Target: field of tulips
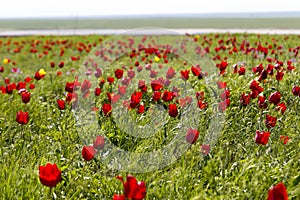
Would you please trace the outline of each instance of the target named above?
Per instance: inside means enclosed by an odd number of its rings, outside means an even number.
[[[0,198],[5,199],[112,199],[116,200],[169,199],[300,199],[300,73],[300,35],[217,34],[176,36],[172,35],[146,36],[128,34],[117,36],[39,36],[5,37],[0,38]]]

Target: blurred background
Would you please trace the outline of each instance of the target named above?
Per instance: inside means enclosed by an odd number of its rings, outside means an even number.
[[[98,0],[87,0],[83,1],[65,0],[46,0],[42,1],[32,0],[21,1],[17,0],[2,1],[2,8],[0,14],[0,31],[17,30],[58,30],[69,29],[73,30],[84,29],[127,29],[143,27],[182,28],[196,28],[201,29],[206,28],[229,29],[234,29],[238,28],[245,29],[274,29],[300,29],[300,2],[293,0],[248,0],[244,1],[236,0],[228,0],[224,1],[216,0],[150,0],[112,0],[108,1]]]

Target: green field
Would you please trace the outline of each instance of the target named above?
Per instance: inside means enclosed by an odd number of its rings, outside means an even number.
[[[75,18],[73,19],[9,19],[4,19],[0,20],[0,29],[8,30],[25,29],[63,29],[122,29],[146,27],[178,28],[226,28],[230,29],[235,28],[257,29],[261,28],[270,29],[300,29],[299,18],[160,18],[128,18],[120,19],[116,18],[98,19],[85,19]]]
[[[174,36],[144,37],[128,36],[120,38],[97,36],[37,36],[0,38],[0,58],[3,69],[0,75],[0,199],[112,199],[114,194],[124,194],[123,185],[115,176],[132,174],[140,181],[144,181],[147,188],[146,199],[213,199],[267,199],[269,188],[283,181],[290,199],[300,199],[300,96],[291,90],[296,86],[300,86],[299,35],[214,34],[188,36],[186,41],[174,42],[178,39]],[[76,28],[131,28],[141,26],[186,27],[206,28],[211,27],[268,28],[264,25],[280,28],[299,28],[300,24],[294,18],[285,23],[279,19],[257,23],[251,20],[224,21],[215,19],[182,21],[174,19],[168,22],[140,20],[134,21],[123,26],[121,21],[60,21],[58,26],[56,21],[0,21],[0,27],[13,29]],[[136,102],[130,92],[121,110],[112,109],[117,113],[105,114],[103,104],[112,104],[110,98],[119,93],[118,86],[125,85],[124,78],[130,70],[146,80],[158,80],[160,75],[166,80],[165,73],[159,73],[156,77],[155,72],[160,70],[160,65],[162,69],[173,68],[176,72],[170,86],[164,85],[160,92],[172,90],[173,99],[153,101],[154,89],[147,81],[147,91],[143,93],[137,107],[128,109],[128,103]],[[170,157],[177,153],[182,155],[156,170],[151,171],[143,170],[150,157],[142,157],[134,163],[128,163],[127,170],[119,171],[117,166],[126,166],[127,159],[114,161],[118,154],[110,154],[108,147],[113,144],[128,152],[144,154],[158,150],[170,143],[178,135],[182,140],[182,144],[186,145],[186,130],[179,127],[189,128],[194,122],[200,134],[198,140],[186,149],[174,148]],[[39,181],[39,166],[49,163],[56,163],[61,172],[62,180],[51,190]],[[134,134],[143,134],[145,130],[135,127],[124,130],[117,121],[132,119],[142,127],[151,122],[154,117],[159,120],[151,125],[150,130],[162,122],[163,126],[150,138],[137,138]],[[92,160],[86,161],[82,155],[82,146],[92,144],[96,135],[105,136],[105,145]],[[249,88],[254,79],[263,89],[260,95],[266,97],[267,108],[261,109],[258,104],[258,97],[242,97],[255,91]],[[187,101],[183,100],[184,96],[180,96],[191,90],[195,108],[186,113],[190,120],[182,122]],[[72,110],[72,104],[75,112],[86,106],[96,120],[95,124],[85,125],[94,122],[83,114],[79,124]],[[255,139],[257,130],[271,133],[265,146]],[[272,102],[269,98],[276,91],[281,93],[280,103],[286,104],[286,112],[280,110],[280,104]],[[16,115],[21,110],[29,113],[29,121],[23,125],[17,122]],[[24,94],[15,88],[23,84],[31,96],[29,102],[25,104],[20,97]],[[65,104],[65,110],[58,109],[57,100],[68,100],[70,94],[74,100]],[[199,64],[202,69],[201,76],[192,74],[191,65]],[[275,127],[265,122],[268,114],[278,118]],[[168,108],[171,103],[178,106],[178,115],[172,117]],[[108,65],[107,71],[95,79],[94,73],[97,66],[104,69]],[[88,92],[83,83],[91,76],[95,81]],[[162,105],[165,109],[160,116],[150,105]],[[72,89],[68,88],[67,82],[74,84],[76,72],[79,77],[79,84]],[[124,69],[124,75],[119,80],[114,73],[116,69]],[[145,52],[141,47],[132,51],[135,45],[152,45]],[[224,120],[214,121],[212,113],[223,116]],[[127,85],[138,91],[136,79],[132,78],[132,85]],[[200,145],[211,144],[211,151],[205,151]],[[181,70],[189,70],[189,78],[184,79]],[[101,88],[101,94],[96,97],[94,93],[94,88]],[[252,69],[260,65],[264,68],[254,74]],[[145,111],[138,114],[137,110],[141,105],[145,105]],[[108,84],[108,77],[115,77],[113,83]],[[195,97],[194,93],[203,91],[204,95]],[[172,84],[179,89],[178,94],[171,88]],[[44,75],[43,68],[46,73],[39,81],[34,77]],[[155,42],[158,38],[164,45],[160,46]],[[96,51],[92,51],[99,45],[104,45]],[[198,109],[199,101],[205,105]],[[147,68],[152,61],[152,71]],[[282,140],[288,136],[287,144]],[[125,113],[116,118],[120,111]],[[209,129],[211,123],[217,125]],[[237,71],[233,70],[236,63]],[[182,52],[180,56],[175,52]],[[101,84],[102,79],[106,82]]]

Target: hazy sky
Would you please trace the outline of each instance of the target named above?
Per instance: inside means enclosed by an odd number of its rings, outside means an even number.
[[[4,0],[1,4],[0,18],[31,17],[79,17],[88,16],[119,15],[153,14],[167,14],[190,13],[218,13],[235,12],[258,12],[281,11],[300,11],[300,1],[296,0],[104,0],[85,0],[81,1],[75,0]]]

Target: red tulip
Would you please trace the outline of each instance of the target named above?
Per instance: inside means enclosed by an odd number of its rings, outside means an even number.
[[[9,78],[5,78],[4,80],[5,84],[9,84],[10,83],[10,79]]]
[[[16,116],[16,121],[20,124],[27,124],[29,119],[29,115],[28,112],[19,111]]]
[[[191,69],[192,72],[195,77],[196,75],[198,78],[201,74],[201,68],[196,66],[197,67],[192,66]]]
[[[32,91],[35,87],[35,86],[32,82],[29,87]]]
[[[166,73],[166,77],[167,79],[171,79],[175,76],[176,72],[171,66],[167,71]]]
[[[210,144],[202,144],[201,147],[202,154],[205,156],[209,154],[210,150]]]
[[[281,94],[277,91],[273,93],[269,96],[269,102],[274,104],[275,105],[276,105],[280,102]]]
[[[203,91],[201,92],[196,92],[196,96],[197,100],[204,100],[204,92]]]
[[[28,77],[27,77],[24,79],[25,83],[30,83],[32,80],[32,78]]]
[[[137,111],[138,114],[140,114],[144,113],[145,109],[145,106],[144,105],[140,105]]]
[[[17,86],[16,87],[16,88],[18,91],[22,89],[26,89],[26,83],[24,82],[18,82]]]
[[[276,75],[276,80],[281,81],[284,75],[284,73],[280,71],[278,71]]]
[[[76,61],[80,59],[80,56],[76,57],[77,56],[71,56],[71,60],[74,61]]]
[[[277,110],[281,111],[281,112],[283,115],[286,110],[286,105],[283,101],[282,103],[279,103],[276,108]]]
[[[257,144],[259,144],[266,145],[268,142],[268,140],[270,136],[270,132],[265,132],[263,131],[261,132],[257,130],[256,133],[256,135],[255,140]]]
[[[61,49],[60,53],[60,57],[62,57],[63,56],[65,51],[62,49]]]
[[[223,75],[224,74],[226,69],[228,65],[229,64],[225,61],[220,62],[222,63],[218,63],[215,65],[219,68],[220,72],[220,75]]]
[[[4,72],[4,67],[2,66],[0,66],[0,71],[1,73]]]
[[[266,117],[265,123],[267,127],[267,128],[271,128],[275,126],[276,124],[277,118],[267,114]]]
[[[8,94],[12,94],[14,89],[16,89],[16,85],[13,83],[11,84],[7,84],[6,87],[6,93]]]
[[[93,143],[93,147],[97,150],[100,150],[104,148],[105,142],[105,138],[102,136],[97,136]]]
[[[182,70],[180,72],[181,74],[181,78],[185,80],[188,80],[189,76],[189,72],[191,71],[187,70]]]
[[[199,133],[197,129],[193,129],[191,128],[189,129],[188,129],[185,137],[186,141],[191,144],[194,144],[197,140],[199,136]]]
[[[285,146],[287,142],[288,142],[289,138],[290,137],[286,136],[280,135],[280,140],[282,140],[284,144]]]
[[[104,114],[104,116],[109,116],[111,114],[112,108],[111,104],[105,104],[107,103],[103,104],[102,109],[102,110]]]
[[[253,80],[250,85],[250,89],[253,91],[257,91],[258,94],[262,92],[264,89],[258,85],[260,84],[258,83],[254,80]]]
[[[162,98],[165,102],[169,102],[173,100],[175,96],[176,95],[172,92],[168,91],[164,91],[163,96],[162,94]]]
[[[198,100],[198,107],[202,110],[207,107],[207,103],[203,102],[202,100]]]
[[[282,182],[274,186],[269,189],[268,194],[268,199],[266,200],[288,200],[288,192],[287,194],[286,188]]]
[[[288,65],[287,68],[290,72],[291,71],[295,69],[295,67],[291,65]]]
[[[147,90],[147,86],[145,85],[145,81],[139,80],[138,85],[138,87],[142,92],[146,92]]]
[[[0,90],[2,93],[3,94],[7,93],[6,92],[6,90],[4,86],[0,86]]]
[[[184,98],[182,98],[178,100],[175,102],[179,102],[179,103],[182,108],[186,107],[187,103],[188,103],[186,99]]]
[[[74,93],[67,93],[66,100],[66,102],[70,104],[72,101],[75,105],[78,101],[78,97],[77,93],[73,92]]]
[[[112,77],[108,77],[107,80],[111,85],[114,81],[114,78]]]
[[[226,99],[223,101],[219,102],[219,106],[218,107],[219,111],[224,112],[228,106],[227,103],[227,99]]]
[[[88,91],[91,87],[92,85],[90,81],[88,80],[84,80],[81,86],[81,92],[84,93],[88,92]]]
[[[39,178],[42,184],[49,187],[55,187],[61,180],[61,172],[58,168],[56,164],[53,164],[47,163],[46,166],[39,166]]]
[[[258,104],[259,108],[264,109],[266,109],[268,106],[266,99],[264,96],[259,96],[258,100]]]
[[[59,68],[63,68],[64,66],[64,62],[62,61],[60,62],[59,62],[58,66]]]
[[[112,104],[117,103],[121,96],[118,94],[112,94],[111,97],[111,102]]]
[[[61,71],[57,71],[56,75],[59,76],[63,75],[62,74],[62,72]]]
[[[258,81],[261,81],[267,79],[267,76],[268,74],[266,70],[263,70],[260,74]]]
[[[101,68],[96,68],[95,72],[94,73],[94,74],[96,78],[101,78],[99,77],[103,75],[102,74]]]
[[[128,86],[131,80],[129,77],[127,77],[121,80],[122,85],[127,86]]]
[[[130,103],[130,107],[133,108],[137,107],[138,103],[139,104],[142,97],[142,93],[140,92],[136,92],[132,94],[131,97]]]
[[[238,70],[238,74],[240,75],[244,75],[246,70],[247,69],[243,66],[239,68],[241,69]]]
[[[226,89],[220,94],[220,98],[223,100],[230,98],[230,90]]]
[[[74,82],[67,82],[65,87],[65,91],[71,93],[73,92],[74,88]]]
[[[117,79],[121,79],[123,76],[123,72],[125,72],[121,69],[116,69],[115,72],[115,76]]]
[[[38,73],[40,72],[36,72],[34,78],[37,80],[39,80],[43,77]]]
[[[127,90],[127,87],[125,86],[119,86],[118,89],[119,94],[121,95],[125,95]]]
[[[153,101],[159,101],[161,97],[161,92],[157,91],[154,91],[152,98]]]
[[[295,86],[292,88],[292,92],[294,96],[300,96],[300,87],[299,86]]]
[[[63,100],[57,100],[57,104],[59,109],[62,110],[66,109],[65,108],[65,101]]]
[[[50,61],[50,66],[53,68],[55,65],[56,64],[52,61],[51,63]]]
[[[129,70],[127,73],[128,77],[132,79],[135,77],[135,72],[133,70]]]
[[[121,194],[114,194],[113,199],[114,200],[126,200],[125,196]]]
[[[153,91],[158,91],[164,86],[157,80],[153,80],[151,83],[151,87]]]
[[[246,95],[244,94],[246,93],[242,93],[242,95],[240,99],[240,102],[242,106],[246,106],[250,103],[251,97],[251,95],[250,94]]]
[[[36,72],[34,77],[37,81],[38,80],[42,79],[45,75],[45,71],[44,70],[40,70]]]
[[[135,177],[131,175],[127,175],[126,182],[124,182],[123,177],[119,176],[115,177],[123,183],[124,189],[124,197],[125,199],[138,200],[143,200],[146,196],[146,186],[145,182],[138,182]],[[117,197],[122,199],[121,195],[117,195]]]
[[[227,84],[228,83],[224,82],[218,81],[217,84],[219,89],[223,89],[226,88]]]
[[[87,161],[89,161],[93,159],[95,154],[96,154],[96,151],[93,146],[84,146],[82,150],[82,157]]]
[[[96,95],[94,96],[99,96],[101,92],[101,88],[97,87],[98,88],[95,88],[94,94]]]
[[[169,107],[169,115],[172,117],[176,117],[178,114],[178,112],[176,104],[170,104]]]
[[[163,81],[165,82],[163,83],[165,87],[168,87],[171,83],[171,81],[167,79]]]
[[[254,99],[258,96],[260,92],[256,90],[253,90],[250,94],[251,98]]]
[[[30,93],[28,92],[23,92],[21,93],[22,101],[23,103],[27,104],[30,100]]]

